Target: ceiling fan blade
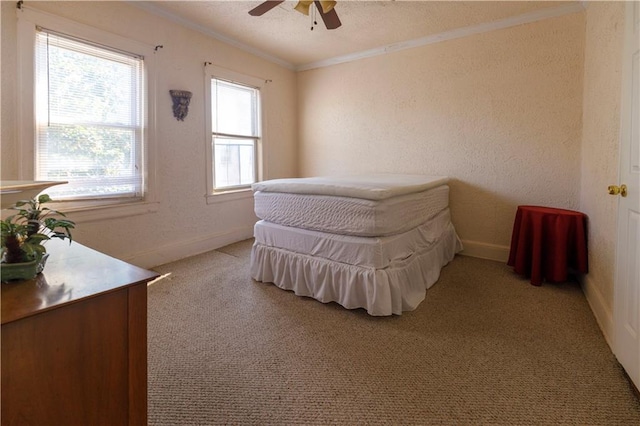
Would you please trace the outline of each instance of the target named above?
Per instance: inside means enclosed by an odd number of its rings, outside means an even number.
[[[335,29],[341,26],[341,22],[336,12],[333,8],[324,14],[322,6],[319,0],[314,0],[314,3],[325,25],[328,30]]]
[[[262,3],[253,9],[248,12],[251,16],[260,16],[282,3],[285,1],[283,0],[269,0]]]
[[[330,0],[320,0],[321,6],[322,6],[322,10],[325,14],[326,13],[333,9],[335,6],[337,2],[338,1]]]

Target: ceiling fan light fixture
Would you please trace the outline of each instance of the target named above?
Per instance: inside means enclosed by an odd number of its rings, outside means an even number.
[[[334,8],[337,2],[332,0],[311,0],[309,1],[298,1],[294,8],[297,11],[308,16],[310,15],[310,8],[313,3],[315,6],[314,13],[312,18],[313,24],[312,29],[317,23],[315,17],[316,16],[315,11],[317,11],[328,30],[336,29],[342,25],[340,20]],[[277,6],[286,0],[268,0],[263,2],[249,11],[250,16],[260,16]]]
[[[313,2],[312,0],[310,1],[298,1],[298,2],[294,8],[297,11],[303,14],[308,16],[310,7]]]

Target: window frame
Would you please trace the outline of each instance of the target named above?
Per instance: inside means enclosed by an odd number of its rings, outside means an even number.
[[[155,137],[155,90],[156,78],[154,48],[149,45],[47,13],[24,7],[16,10],[18,18],[18,35],[17,39],[18,53],[18,129],[17,140],[20,144],[18,167],[18,178],[22,180],[33,180],[35,175],[36,157],[35,70],[35,39],[38,26],[75,38],[107,47],[137,54],[144,57],[143,112],[142,138],[143,172],[143,196],[138,198],[124,197],[85,199],[75,199],[56,202],[54,207],[59,207],[72,214],[75,221],[96,220],[142,214],[157,211],[158,205],[156,191],[156,154],[150,142]]]
[[[216,189],[214,185],[214,167],[215,161],[213,145],[212,115],[212,100],[211,85],[213,79],[222,80],[232,83],[254,88],[258,90],[258,136],[255,140],[255,163],[254,168],[255,182],[262,180],[263,172],[263,154],[266,137],[265,113],[264,109],[266,93],[265,89],[266,79],[250,76],[228,69],[207,63],[204,68],[205,102],[206,177],[207,182],[206,191],[207,204],[241,198],[245,198],[248,194],[252,194],[250,185],[235,186],[220,189]]]

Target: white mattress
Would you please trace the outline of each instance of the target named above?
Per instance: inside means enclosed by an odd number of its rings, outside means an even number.
[[[333,176],[266,180],[252,184],[253,192],[278,192],[302,194],[325,195],[359,198],[373,200],[380,200],[416,192],[420,192],[447,183],[449,179],[445,176],[412,175],[406,174],[365,174],[361,175]]]
[[[308,254],[314,256],[352,265],[378,269],[386,268],[403,261],[413,254],[424,250],[430,247],[450,225],[450,215],[448,207],[432,219],[421,225],[404,233],[382,237],[363,237],[340,235],[284,226],[264,221],[258,221],[254,227],[255,242],[266,246],[282,248],[292,252]]]
[[[251,255],[251,277],[258,281],[273,283],[280,288],[293,291],[296,295],[314,298],[324,303],[336,302],[348,309],[365,308],[370,315],[379,316],[397,314],[415,309],[425,298],[427,289],[437,281],[442,267],[452,260],[457,252],[463,249],[452,223],[448,219],[448,209],[432,222],[436,225],[430,229],[420,227],[396,237],[374,238],[350,237],[283,227],[263,222],[256,226],[256,236]],[[272,244],[278,244],[285,247],[278,247]]]
[[[259,191],[254,194],[254,207],[256,215],[261,219],[281,225],[339,234],[362,236],[383,236],[401,233],[414,228],[430,219],[447,207],[449,199],[449,187],[441,182],[435,187],[415,193],[410,193],[377,200],[331,195],[303,194],[295,194],[280,192],[267,192]]]

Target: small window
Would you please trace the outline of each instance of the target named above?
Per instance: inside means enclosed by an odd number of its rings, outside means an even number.
[[[212,187],[214,191],[225,191],[244,188],[248,187],[257,180],[258,160],[258,152],[261,136],[260,109],[260,92],[259,88],[217,78],[211,78],[211,133],[213,177]]]
[[[39,28],[36,37],[35,67],[36,72],[35,103],[36,118],[35,177],[39,180],[68,180],[68,185],[60,185],[47,190],[50,196],[59,200],[71,200],[105,198],[142,198],[144,190],[143,132],[145,103],[143,57]]]

